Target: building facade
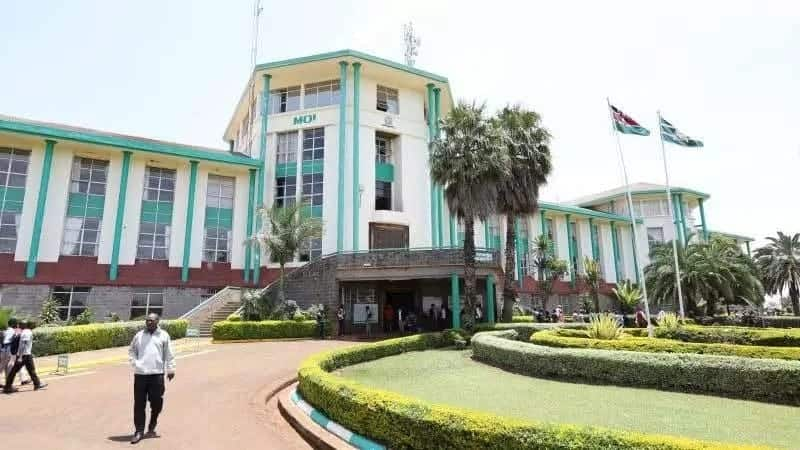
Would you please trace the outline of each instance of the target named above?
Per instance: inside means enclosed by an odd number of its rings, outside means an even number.
[[[61,317],[67,321],[90,307],[98,319],[113,314],[127,320],[154,311],[169,317],[180,316],[226,286],[267,287],[278,275],[269,254],[245,242],[261,228],[260,207],[300,204],[304,213],[323,220],[324,235],[302,249],[288,266],[296,269],[294,298],[302,303],[347,304],[352,323],[364,323],[370,305],[374,322],[381,322],[384,305],[419,313],[447,305],[454,309],[463,291],[459,261],[464,229],[449,213],[441,188],[431,182],[428,172],[428,143],[438,132],[438,120],[453,107],[452,93],[445,77],[351,50],[340,51],[257,65],[224,133],[228,149],[204,148],[0,115],[0,306],[11,306],[24,314],[37,315],[45,298],[52,296],[61,304]],[[537,280],[526,250],[538,234],[552,236],[558,257],[569,261],[570,273],[556,291],[559,296],[576,296],[584,256],[599,260],[608,290],[621,279],[636,280],[638,264],[647,264],[646,250],[634,255],[632,225],[620,193],[611,192],[568,204],[542,203],[539,213],[517,220],[519,256],[513,269],[523,297],[533,298]],[[649,241],[696,236],[697,223],[705,224],[703,204],[707,194],[676,188],[685,222],[672,226],[656,187],[635,194],[640,249],[646,249]],[[487,310],[496,296],[496,280],[503,275],[504,217],[476,223],[476,244],[479,248],[479,293]],[[701,223],[691,218],[695,208],[700,210]]]

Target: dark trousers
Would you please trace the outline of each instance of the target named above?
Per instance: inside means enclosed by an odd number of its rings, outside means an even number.
[[[5,382],[5,388],[10,390],[14,379],[23,366],[25,367],[33,383],[34,387],[39,387],[41,383],[36,373],[35,367],[32,355],[24,355],[16,361],[11,371],[8,375]]]
[[[338,322],[338,334],[339,336],[343,336],[344,335],[345,325],[345,320],[343,319],[339,319]]]
[[[163,395],[165,391],[164,374],[142,375],[136,374],[134,381],[134,425],[137,432],[144,432],[145,420],[145,407],[148,399],[150,403],[151,413],[149,429],[154,430],[157,424],[157,419],[163,407]]]

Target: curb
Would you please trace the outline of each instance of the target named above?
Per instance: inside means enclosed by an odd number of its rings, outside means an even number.
[[[287,415],[291,414],[287,406],[283,404],[285,400],[287,404],[290,402],[304,414],[300,417],[306,418],[310,418],[313,423],[347,443],[349,448],[353,447],[362,450],[386,450],[386,447],[371,440],[359,434],[352,432],[341,425],[331,420],[312,406],[303,400],[297,392],[295,385],[281,395],[281,401],[279,405],[281,412]],[[316,448],[328,449],[333,448],[342,448],[336,444],[332,448],[329,440],[320,446],[312,445]],[[310,429],[306,428],[302,435],[313,434],[316,439],[323,438]]]
[[[279,412],[283,418],[301,437],[301,438],[315,450],[351,450],[356,447],[349,445],[314,422],[309,416],[305,414],[292,402],[291,397],[297,384],[295,377],[295,382],[283,389],[277,397],[277,404]]]

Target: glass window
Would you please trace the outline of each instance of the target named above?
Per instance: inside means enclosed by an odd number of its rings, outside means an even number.
[[[662,227],[647,227],[647,234],[649,246],[651,247],[655,244],[664,243],[664,231]]]
[[[300,86],[293,86],[291,87],[272,90],[270,92],[270,114],[275,114],[300,110]]]
[[[408,248],[408,227],[406,226],[384,224],[370,223],[370,249],[393,249]]]
[[[143,201],[143,208],[147,207],[150,211],[140,224],[137,248],[137,259],[156,260],[167,260],[170,240],[170,227],[176,175],[176,170],[151,167],[147,167],[145,175],[145,187]]]
[[[158,288],[139,288],[134,292],[131,303],[130,318],[132,320],[139,319],[146,316],[151,313],[154,313],[163,316],[164,300],[164,291]]]
[[[377,87],[377,98],[376,109],[393,114],[399,114],[399,108],[398,91],[395,89],[379,85]]]
[[[88,298],[91,288],[78,286],[56,286],[52,288],[51,296],[58,304],[59,314],[60,320],[67,321],[75,318],[86,310]]]
[[[293,176],[280,177],[276,177],[275,206],[280,207],[292,205],[296,204],[297,180],[296,176],[292,175]]]
[[[381,181],[376,181],[375,196],[375,210],[392,210],[392,183]]]
[[[298,140],[298,133],[294,130],[289,132],[277,133],[277,164],[296,162],[297,158]]]
[[[97,256],[101,221],[102,221],[102,206],[105,200],[108,166],[108,161],[77,157],[73,162],[70,183],[70,196],[70,202],[65,223],[64,237],[61,250],[61,255],[92,256]]]
[[[381,133],[376,133],[375,141],[376,153],[376,163],[389,164],[392,162],[392,137],[393,136]]]
[[[303,161],[319,160],[324,159],[324,153],[325,141],[324,128],[314,128],[312,129],[307,129],[303,130]]]
[[[18,227],[20,222],[23,203],[25,185],[30,156],[30,151],[10,148],[0,147],[0,253],[14,253],[16,248]]]
[[[306,84],[305,87],[304,108],[311,108],[320,107],[338,104],[339,100],[339,87],[340,85],[339,80],[331,80],[322,82]]]
[[[322,239],[312,239],[300,250],[299,261],[304,262],[317,259],[321,257],[322,249]]]
[[[226,263],[230,261],[230,256],[232,229],[235,178],[215,175],[209,175],[206,202],[207,212],[203,256],[203,261],[210,262]]]
[[[302,199],[304,206],[321,207],[323,202],[323,198],[324,180],[323,173],[316,173],[312,174],[303,174]]]

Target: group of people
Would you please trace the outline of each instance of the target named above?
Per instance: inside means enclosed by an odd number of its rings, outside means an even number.
[[[562,305],[558,305],[551,310],[544,308],[535,307],[533,311],[533,316],[537,322],[564,322],[564,315]]]
[[[9,394],[19,391],[13,386],[16,376],[20,374],[21,385],[32,383],[35,391],[45,388],[47,384],[41,382],[37,375],[32,352],[33,344],[32,321],[20,321],[11,317],[2,335],[2,344],[0,348],[0,368],[4,375],[3,393]],[[29,379],[25,380],[21,372],[23,368],[27,371]]]

